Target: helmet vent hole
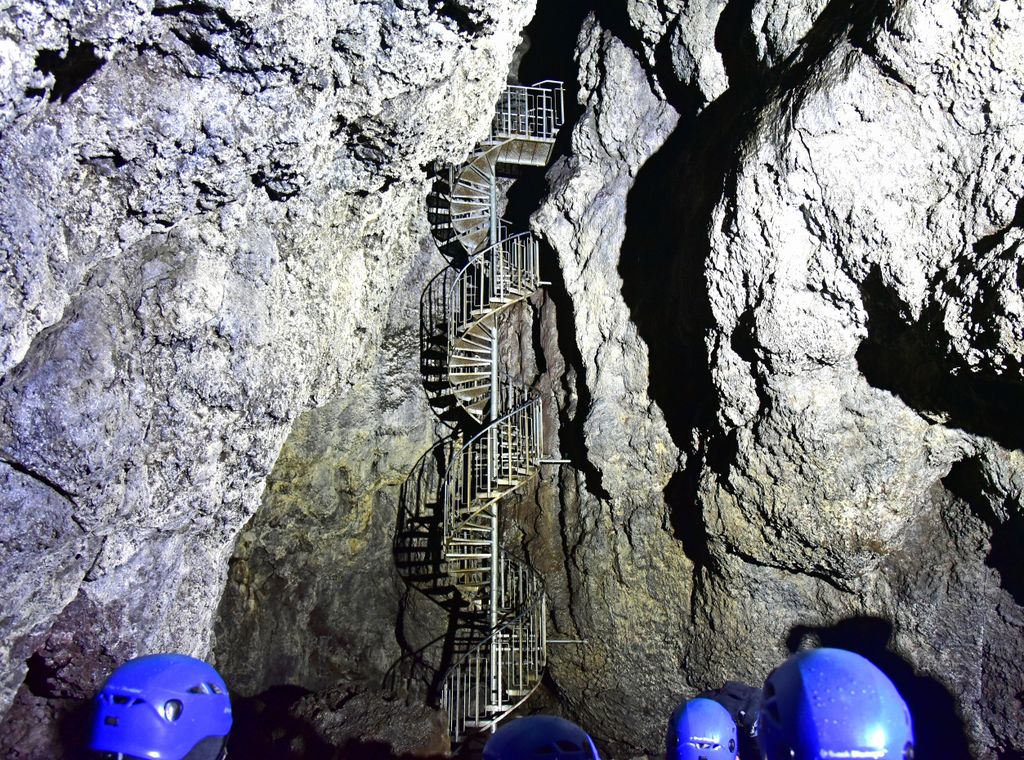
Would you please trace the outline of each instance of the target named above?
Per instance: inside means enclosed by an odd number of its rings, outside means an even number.
[[[132,701],[131,697],[123,695],[113,695],[113,703],[120,705],[128,705]]]
[[[222,689],[217,685],[213,683],[208,683],[207,685],[209,689],[210,693],[216,694],[218,695],[223,693]]]
[[[182,709],[182,704],[179,700],[173,699],[166,702],[164,706],[164,714],[167,720],[172,721],[176,721],[180,716]]]
[[[118,726],[118,718],[113,716],[106,716],[104,720],[105,725],[114,726]]]
[[[203,684],[199,684],[192,687],[188,690],[188,693],[195,694],[204,694],[208,693],[207,690]]]

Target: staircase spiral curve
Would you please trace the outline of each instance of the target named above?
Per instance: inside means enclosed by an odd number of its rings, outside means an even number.
[[[417,550],[441,555],[424,559],[443,569],[467,634],[455,637],[438,691],[439,704],[448,713],[451,742],[455,747],[475,732],[491,729],[524,701],[539,685],[546,663],[546,600],[541,579],[527,564],[511,556],[501,543],[500,518],[502,502],[537,476],[541,462],[542,432],[541,398],[517,378],[499,371],[499,317],[542,288],[538,240],[527,232],[514,233],[498,215],[498,174],[547,165],[564,118],[563,83],[547,81],[530,86],[508,86],[497,105],[490,134],[461,166],[450,170],[436,183],[428,205],[432,231],[449,264],[430,281],[421,298],[421,367],[430,404],[453,432],[422,461],[436,460],[444,475],[436,479],[439,541],[422,541]]]

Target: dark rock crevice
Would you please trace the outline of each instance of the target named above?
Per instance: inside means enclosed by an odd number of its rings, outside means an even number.
[[[713,322],[707,292],[705,261],[710,249],[707,224],[721,192],[731,184],[732,159],[750,128],[743,115],[750,112],[751,100],[738,90],[729,90],[695,117],[684,114],[679,125],[658,151],[640,169],[627,199],[626,228],[618,269],[623,281],[622,295],[640,335],[648,348],[649,394],[662,411],[673,442],[692,459],[683,475],[677,476],[665,495],[676,537],[691,536],[683,540],[688,555],[700,567],[707,559],[706,536],[698,493],[700,471],[710,454],[724,449],[715,430],[718,395],[710,373],[705,337]],[[730,456],[713,456],[724,467]],[[694,431],[700,431],[701,440],[694,449]]]
[[[158,2],[152,12],[155,17],[168,16],[190,16],[201,17],[206,16],[214,18],[223,29],[231,29],[248,30],[248,26],[232,17],[226,9],[196,0],[188,2],[176,3],[170,3]]]
[[[432,0],[432,8],[440,17],[451,19],[461,32],[468,35],[475,35],[482,31],[485,23],[479,11],[465,5],[457,0]]]
[[[576,344],[571,300],[566,289],[562,270],[548,257],[544,257],[541,264],[542,278],[550,283],[547,287],[548,294],[555,307],[559,351],[564,358],[568,370],[559,378],[565,398],[575,398],[575,403],[571,408],[559,405],[559,438],[563,453],[583,475],[587,491],[601,501],[612,498],[602,484],[602,474],[590,459],[583,426],[591,406],[591,393],[586,383],[585,366],[579,348]]]
[[[4,464],[16,471],[36,481],[66,500],[74,506],[79,495],[68,490],[52,480],[44,474],[0,452],[0,463]],[[82,527],[80,520],[76,515],[72,514],[72,519]]]
[[[868,316],[868,334],[857,352],[858,367],[871,385],[895,393],[909,406],[929,419],[942,421],[948,426],[993,439],[1008,449],[1024,449],[1024,386],[1011,377],[986,376],[969,372],[949,360],[941,348],[942,313],[936,305],[925,308],[918,319],[910,319],[899,298],[886,287],[880,272],[876,266],[860,285],[863,303]]]
[[[666,100],[679,114],[696,114],[704,103],[704,97],[696,82],[682,82],[673,67],[672,60],[673,49],[678,43],[676,39],[684,20],[680,16],[671,23],[654,50],[654,75]]]
[[[715,47],[721,55],[728,79],[730,89],[756,91],[764,88],[768,72],[767,65],[758,58],[751,22],[756,0],[728,0],[720,15],[714,38]]]
[[[992,533],[985,563],[998,573],[1001,587],[1008,592],[1017,605],[1024,607],[1024,564],[1020,559],[1020,547],[1024,545],[1024,515],[1019,500],[1009,495],[995,496],[988,487],[983,463],[976,457],[968,457],[956,463],[942,482],[947,490],[970,505],[974,513],[988,526]],[[993,504],[993,495],[998,500]]]
[[[706,423],[712,413],[715,395],[708,371],[706,350],[703,344],[704,328],[711,323],[700,248],[694,243],[706,235],[700,220],[710,214],[715,194],[700,189],[716,187],[716,175],[709,163],[718,151],[727,151],[730,147],[715,141],[694,154],[694,146],[701,144],[701,128],[694,132],[679,127],[640,170],[627,199],[626,228],[618,269],[623,281],[622,294],[640,334],[649,349],[650,396],[661,408],[674,441],[683,450],[689,449],[689,431]],[[710,125],[704,136],[720,133],[721,123],[712,124],[714,111],[709,108],[703,120]],[[694,196],[677,190],[687,186],[696,189]],[[690,207],[681,207],[686,197]],[[723,155],[720,168],[725,171]],[[685,164],[694,161],[692,169]]]
[[[36,66],[42,73],[54,76],[54,83],[50,90],[49,101],[65,102],[83,85],[100,70],[107,61],[96,53],[97,49],[93,43],[85,41],[71,40],[66,51],[41,49],[36,57]]]
[[[699,491],[699,479],[704,463],[703,451],[699,448],[689,459],[685,468],[673,475],[662,494],[668,511],[669,526],[674,537],[682,546],[684,552],[694,566],[694,577],[698,576],[702,569],[714,563],[716,558],[710,549],[707,528],[704,520],[698,495]],[[696,583],[691,593],[691,610],[695,608],[695,601],[692,594],[696,593]]]

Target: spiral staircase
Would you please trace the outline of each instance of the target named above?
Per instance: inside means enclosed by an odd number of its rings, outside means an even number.
[[[538,241],[529,232],[514,233],[498,215],[498,178],[531,167],[543,167],[550,159],[557,133],[564,120],[562,82],[545,81],[532,86],[508,86],[497,105],[489,137],[476,147],[465,164],[439,175],[428,203],[432,232],[449,263],[426,287],[421,298],[421,368],[429,401],[450,432],[417,466],[403,491],[409,523],[406,577],[424,581],[420,588],[448,607],[451,622],[435,696],[447,714],[453,747],[494,726],[526,700],[539,684],[547,660],[546,601],[541,579],[527,564],[510,555],[501,542],[501,508],[509,496],[526,485],[540,472],[542,437],[541,399],[516,378],[500,371],[500,323],[504,315],[541,288]]]

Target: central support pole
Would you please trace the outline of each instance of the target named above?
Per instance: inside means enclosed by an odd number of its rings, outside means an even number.
[[[500,296],[501,268],[503,262],[502,253],[495,248],[498,244],[499,227],[497,213],[497,198],[496,175],[493,169],[490,174],[489,187],[489,230],[488,243],[491,252],[489,265],[491,286],[489,295]],[[491,421],[497,420],[500,413],[500,389],[498,383],[498,334],[497,315],[493,315],[492,319],[491,332],[491,364],[490,415]]]
[[[489,187],[489,217],[490,275],[491,285],[489,295],[499,296],[500,268],[502,261],[501,252],[497,250],[499,229],[497,210],[496,163],[490,174]],[[496,501],[490,505],[491,531],[490,626],[493,631],[497,626],[499,615],[499,584],[501,568],[498,547],[499,535],[498,506]],[[498,419],[501,410],[498,371],[499,344],[498,337],[498,316],[493,315],[491,327],[490,418],[492,423]],[[501,650],[498,636],[493,636],[490,643],[491,683],[491,698],[495,706],[501,703]],[[501,462],[499,438],[492,429],[491,436],[493,444],[489,448],[492,489],[496,478],[501,476]]]

